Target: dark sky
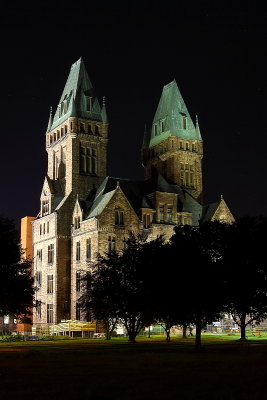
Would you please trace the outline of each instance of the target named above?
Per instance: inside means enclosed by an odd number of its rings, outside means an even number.
[[[266,161],[267,133],[266,96],[267,52],[267,15],[265,7],[260,9],[256,1],[220,1],[176,2],[163,1],[158,7],[155,2],[97,2],[67,0],[63,2],[35,1],[2,3],[1,50],[2,89],[1,104],[1,197],[0,212],[18,222],[25,215],[36,215],[39,208],[39,197],[47,165],[44,141],[50,106],[56,107],[67,78],[71,64],[82,56],[98,98],[105,94],[110,125],[109,160],[109,175],[142,179],[143,175],[140,159],[140,151],[145,124],[151,124],[163,86],[175,78],[192,118],[197,114],[204,143],[204,198],[206,203],[216,201],[223,195],[235,216],[267,214]]]

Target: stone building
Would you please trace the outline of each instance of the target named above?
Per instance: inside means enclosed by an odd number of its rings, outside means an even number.
[[[73,64],[55,114],[51,113],[46,134],[46,149],[48,156],[48,167],[40,198],[40,211],[37,217],[32,223],[33,230],[34,274],[38,288],[37,295],[37,307],[34,311],[33,324],[37,325],[58,323],[63,320],[81,320],[86,318],[81,312],[79,305],[81,286],[81,277],[95,259],[97,254],[123,249],[130,232],[139,233],[145,232],[149,240],[163,233],[167,239],[172,235],[174,226],[178,224],[198,225],[203,221],[216,219],[229,222],[233,221],[233,217],[222,197],[216,204],[202,205],[202,166],[203,146],[198,122],[193,123],[175,81],[170,83],[164,87],[152,125],[151,130],[145,133],[142,151],[142,160],[145,171],[145,180],[140,181],[107,176],[106,166],[107,162],[108,122],[104,101],[101,107],[96,97],[82,59]]]

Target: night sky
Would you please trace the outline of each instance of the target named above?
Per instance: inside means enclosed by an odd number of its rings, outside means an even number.
[[[267,214],[266,161],[267,135],[266,95],[267,55],[267,9],[259,9],[257,2],[245,1],[211,1],[185,2],[175,1],[176,6],[167,0],[160,4],[144,2],[94,2],[78,0],[51,3],[47,1],[3,2],[1,13],[1,71],[1,196],[0,213],[15,220],[18,226],[20,218],[26,215],[35,216],[39,210],[39,198],[47,166],[45,147],[45,138],[50,106],[55,110],[73,62],[82,57],[99,100],[105,95],[110,127],[108,175],[143,179],[140,152],[145,124],[150,126],[164,85],[175,78],[193,121],[197,113],[204,145],[203,173],[204,177],[204,203],[217,201],[222,193],[234,216]]]

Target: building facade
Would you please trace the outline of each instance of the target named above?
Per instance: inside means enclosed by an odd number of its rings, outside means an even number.
[[[150,241],[162,233],[167,240],[172,234],[174,226],[187,224],[197,226],[204,221],[217,220],[231,222],[235,220],[222,197],[216,204],[202,205],[202,169],[203,145],[198,122],[194,124],[191,118],[175,81],[164,86],[157,110],[150,131],[145,133],[142,151],[142,160],[145,171],[145,180],[139,181],[108,176],[106,171],[107,161],[108,122],[104,100],[101,107],[94,91],[82,59],[73,64],[55,114],[51,113],[46,134],[46,149],[48,156],[48,167],[40,198],[40,211],[36,219],[32,222],[33,262],[34,275],[38,289],[36,294],[37,306],[34,310],[33,325],[56,324],[63,320],[84,320],[89,317],[82,314],[79,304],[79,298],[81,294],[81,278],[99,254],[123,249],[131,232],[136,234],[144,233]]]

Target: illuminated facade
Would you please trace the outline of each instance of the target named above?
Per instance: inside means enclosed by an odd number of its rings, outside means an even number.
[[[37,287],[37,307],[34,311],[33,323],[37,325],[58,323],[63,320],[82,320],[88,318],[80,311],[79,300],[81,292],[81,277],[95,259],[97,254],[123,249],[130,232],[146,234],[149,240],[163,233],[167,239],[172,235],[174,226],[178,224],[197,225],[203,221],[217,219],[229,222],[233,221],[233,217],[222,197],[217,203],[202,206],[202,173],[201,162],[203,154],[202,140],[198,124],[194,125],[189,114],[175,81],[164,87],[157,111],[150,131],[145,134],[142,152],[142,158],[145,171],[145,180],[137,181],[121,178],[108,177],[106,169],[107,160],[108,122],[104,101],[101,107],[96,96],[82,60],[80,58],[72,67],[55,114],[51,114],[46,134],[46,150],[48,154],[48,168],[40,198],[40,213],[33,222],[34,272]]]

